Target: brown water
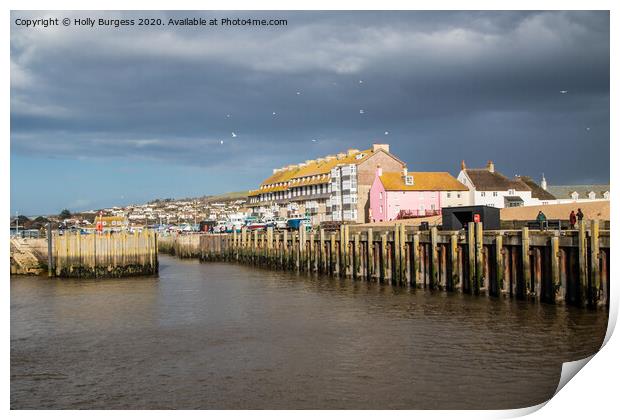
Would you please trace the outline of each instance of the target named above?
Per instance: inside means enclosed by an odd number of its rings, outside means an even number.
[[[200,408],[377,408],[516,408],[540,403],[552,395],[560,378],[561,362],[586,357],[599,349],[606,331],[607,313],[482,297],[409,290],[380,284],[303,276],[228,264],[178,260],[162,256],[159,277],[93,281],[18,277],[11,278],[11,408],[127,409]]]

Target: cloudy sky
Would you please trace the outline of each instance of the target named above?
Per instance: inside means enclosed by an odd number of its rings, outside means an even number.
[[[11,211],[23,214],[57,213],[62,207],[77,210],[147,201],[154,198],[194,196],[255,188],[276,167],[352,148],[365,148],[374,142],[389,142],[392,151],[416,171],[445,170],[457,175],[462,158],[472,167],[481,167],[491,158],[505,175],[526,174],[538,179],[543,171],[550,184],[609,182],[609,16],[607,12],[289,12],[203,12],[88,12],[12,12],[11,43]],[[49,17],[152,18],[206,17],[285,18],[289,24],[276,27],[70,27],[27,28],[15,25],[15,19]]]

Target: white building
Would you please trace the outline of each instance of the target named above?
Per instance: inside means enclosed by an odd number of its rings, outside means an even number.
[[[331,187],[328,205],[330,209],[331,220],[336,221],[342,221],[357,220],[357,167],[354,163],[347,165],[339,165],[332,169],[330,173],[330,181]]]
[[[461,165],[461,170],[457,179],[469,189],[469,205],[485,205],[500,208],[525,206],[533,204],[532,197],[532,189],[525,183],[518,179],[512,180],[495,170],[494,163],[490,160],[485,168],[477,169],[466,168],[464,160]]]

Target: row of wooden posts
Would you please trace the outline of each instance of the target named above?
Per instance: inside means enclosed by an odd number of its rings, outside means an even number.
[[[354,226],[344,225],[336,232],[298,230],[293,232],[268,230],[263,232],[243,230],[239,233],[224,234],[181,235],[159,243],[168,251],[180,257],[197,257],[205,261],[234,261],[267,267],[385,282],[407,286],[494,296],[510,296],[553,303],[567,303],[585,307],[608,306],[609,292],[609,233],[600,234],[598,221],[592,220],[588,230],[583,222],[578,231],[561,232],[545,231],[530,231],[527,227],[517,231],[484,231],[482,223],[469,223],[468,229],[459,231],[441,231],[434,227],[427,231],[408,231],[402,223],[386,229],[358,229]]]
[[[62,277],[76,277],[99,278],[158,274],[157,233],[146,229],[140,232],[108,232],[83,235],[78,232],[68,232],[61,235],[53,233],[50,228],[48,236],[48,275]]]

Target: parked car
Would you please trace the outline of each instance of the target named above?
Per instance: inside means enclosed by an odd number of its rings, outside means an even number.
[[[310,218],[306,217],[296,217],[292,218],[287,219],[287,228],[290,230],[298,230],[301,226],[305,226],[306,230],[312,229],[311,228],[311,223]]]
[[[274,217],[274,228],[280,230],[288,229],[287,228],[287,220],[284,218],[280,217],[276,217],[275,219]]]

